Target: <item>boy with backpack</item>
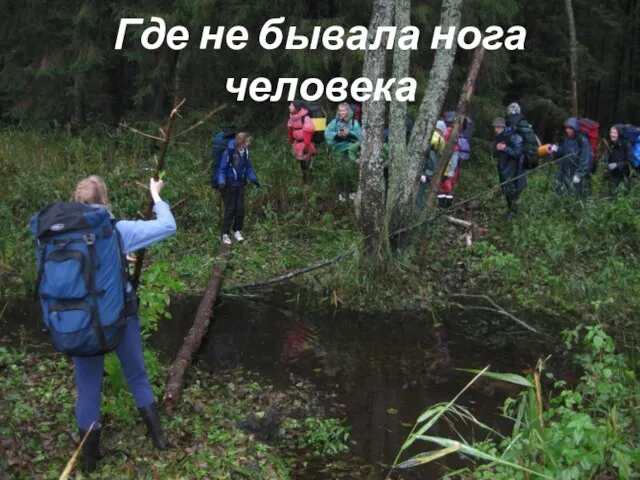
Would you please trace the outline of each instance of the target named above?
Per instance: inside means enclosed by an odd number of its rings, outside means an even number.
[[[51,335],[53,345],[59,352],[71,356],[74,365],[77,390],[76,419],[81,439],[87,437],[82,449],[81,468],[87,472],[95,470],[100,456],[100,439],[102,428],[100,421],[101,392],[104,372],[104,354],[113,351],[117,354],[130,391],[156,448],[164,450],[172,447],[163,434],[158,410],[144,362],[136,296],[130,281],[125,254],[144,248],[174,234],[177,228],[168,204],[159,197],[164,182],[151,179],[150,190],[154,203],[155,220],[116,221],[110,211],[107,188],[103,180],[97,176],[90,176],[78,183],[71,202],[50,203],[31,218],[30,227],[36,241],[36,257],[38,264],[37,292],[42,308],[44,322]]]
[[[556,177],[557,185],[555,189],[558,192],[563,189],[568,192],[574,190],[580,195],[584,197],[588,194],[589,182],[593,167],[593,151],[589,140],[586,134],[582,132],[579,122],[576,118],[571,117],[564,122],[565,136],[560,145],[552,145],[551,150],[555,158],[566,157],[561,161],[559,170]]]
[[[522,149],[523,151],[523,168],[527,170],[536,168],[539,164],[538,155],[538,148],[541,143],[536,135],[530,122],[527,121],[522,113],[520,105],[514,102],[507,106],[507,116],[505,120],[506,125],[514,128],[523,141]]]
[[[518,198],[525,189],[527,185],[526,177],[522,175],[523,171],[522,138],[513,126],[507,126],[505,119],[498,117],[493,120],[492,125],[495,135],[493,157],[497,159],[497,166],[500,184],[502,184],[502,191],[508,208],[504,219],[510,222],[517,212],[517,207],[516,203]]]

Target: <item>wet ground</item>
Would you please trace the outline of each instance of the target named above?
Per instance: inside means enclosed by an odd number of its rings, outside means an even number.
[[[547,344],[538,342],[534,334],[503,318],[472,311],[422,312],[373,316],[344,311],[294,312],[285,308],[241,298],[225,297],[215,309],[214,320],[197,358],[199,367],[205,370],[221,371],[239,368],[258,373],[267,382],[284,391],[292,388],[300,378],[310,381],[324,394],[326,416],[343,417],[351,428],[352,453],[367,463],[379,466],[376,478],[384,478],[384,466],[392,463],[416,420],[426,407],[451,400],[473,376],[456,368],[482,368],[490,364],[493,371],[520,373],[534,366],[539,355],[549,355]],[[33,349],[49,349],[48,338],[42,329],[37,305],[33,301],[10,302],[0,320],[1,344],[23,345]],[[499,382],[481,381],[462,397],[460,403],[469,407],[479,420],[499,430],[509,427],[509,422],[500,417],[500,408],[506,396],[517,394],[518,389]],[[186,297],[174,302],[171,307],[172,319],[161,322],[159,330],[150,340],[168,363],[172,360],[193,320],[200,298]],[[402,478],[440,478],[447,469],[454,470],[469,465],[460,456],[448,456],[438,464],[423,466],[406,473]],[[485,433],[466,425],[456,424],[455,429],[468,440],[484,438]],[[456,438],[456,432],[442,420],[431,431],[432,435]],[[422,451],[436,450],[437,446],[424,443],[402,456],[402,460]],[[305,478],[323,478],[320,465],[310,466]]]

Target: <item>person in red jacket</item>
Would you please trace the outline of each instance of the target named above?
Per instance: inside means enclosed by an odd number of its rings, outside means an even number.
[[[307,183],[311,157],[317,153],[317,149],[315,145],[312,141],[313,134],[315,133],[315,127],[309,115],[309,111],[306,109],[301,101],[294,101],[289,106],[289,111],[290,117],[287,123],[288,131],[288,140],[292,145],[294,156],[300,163],[303,174],[303,181]]]

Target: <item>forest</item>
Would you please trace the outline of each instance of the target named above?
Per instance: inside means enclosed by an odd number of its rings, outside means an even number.
[[[640,286],[640,155],[639,139],[628,144],[630,165],[615,167],[611,126],[640,124],[640,4],[637,0],[540,2],[469,0],[278,0],[42,1],[0,2],[0,174],[3,179],[0,207],[0,477],[13,478],[392,479],[640,479],[639,292]],[[116,219],[160,219],[166,239],[126,252],[139,309],[119,344],[96,363],[61,350],[44,309],[52,294],[41,289],[53,276],[39,261],[32,220],[50,201],[106,204]],[[345,99],[361,116],[358,149],[342,155],[323,133],[306,171],[288,128],[292,101],[238,101],[226,79],[306,79],[413,78],[418,83],[414,102]],[[420,34],[417,49],[264,49],[258,39],[265,21],[278,17],[310,38],[315,27],[367,28],[416,26]],[[254,177],[243,190],[244,240],[223,225],[235,183],[211,169],[215,135],[227,128],[246,133]],[[511,208],[498,131],[516,102],[537,136],[536,167],[518,170],[526,185]],[[525,49],[430,48],[436,26],[477,27],[482,33],[493,25],[526,29]],[[595,121],[593,168],[581,194],[556,188],[565,168],[577,168],[566,148],[568,118]],[[152,16],[187,28],[192,37],[184,49],[145,49],[139,41]],[[198,31],[244,26],[250,34],[246,48],[199,48]],[[441,203],[451,161],[471,119],[470,156],[457,166],[450,204]],[[92,174],[104,179],[108,202],[77,200],[79,181]],[[323,95],[317,102],[329,130],[339,116],[339,104]],[[144,26],[128,26],[122,49],[114,48],[122,18],[144,18]],[[444,138],[432,173],[428,164],[438,130]],[[610,188],[616,167],[628,170],[617,192]],[[456,112],[441,131],[444,112]]]

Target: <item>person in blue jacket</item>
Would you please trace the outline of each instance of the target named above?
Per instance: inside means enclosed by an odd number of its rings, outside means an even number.
[[[557,192],[563,189],[567,191],[575,190],[580,195],[585,197],[588,193],[592,168],[592,160],[593,156],[591,146],[587,137],[581,133],[579,123],[576,118],[572,117],[564,121],[565,136],[560,145],[553,145],[551,149],[555,158],[565,157],[561,161],[559,170],[556,177],[557,185],[555,189]]]
[[[161,425],[159,413],[143,358],[141,334],[138,315],[129,316],[123,339],[115,351],[120,361],[125,378],[150,435],[155,447],[163,451],[173,446],[165,438]],[[75,370],[75,381],[77,388],[76,419],[81,438],[85,437],[89,429],[93,425],[83,446],[82,466],[85,471],[92,471],[96,468],[100,455],[99,445],[101,432],[100,415],[101,396],[104,368],[104,354],[90,357],[72,357]],[[176,223],[169,206],[160,196],[163,185],[162,180],[156,181],[152,178],[150,182],[150,190],[154,203],[153,211],[157,215],[155,220],[121,220],[114,223],[120,235],[124,252],[130,253],[162,240],[174,234],[177,230]],[[110,209],[107,188],[102,178],[94,175],[86,178],[77,184],[73,197],[73,202],[106,206]],[[133,288],[130,282],[126,285],[128,293],[132,293]]]
[[[229,143],[229,148],[223,153],[218,174],[218,184],[224,198],[224,213],[222,227],[222,242],[227,245],[231,244],[230,229],[234,226],[234,238],[237,242],[241,242],[245,239],[242,234],[245,213],[244,206],[244,195],[247,178],[259,188],[260,184],[252,167],[250,159],[250,149],[251,137],[245,132],[241,132],[236,135],[235,139]]]
[[[507,204],[507,211],[504,218],[510,222],[517,213],[517,200],[527,185],[526,176],[523,176],[524,171],[523,158],[523,140],[521,136],[517,134],[516,129],[512,126],[507,126],[504,118],[498,117],[493,120],[492,125],[495,133],[494,142],[493,157],[497,159],[497,166],[500,184],[502,184],[502,192]]]

